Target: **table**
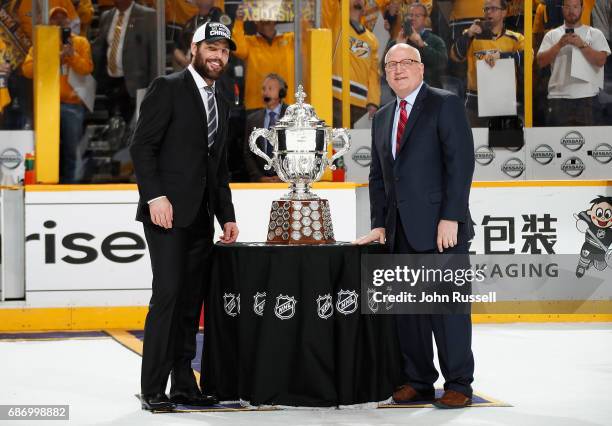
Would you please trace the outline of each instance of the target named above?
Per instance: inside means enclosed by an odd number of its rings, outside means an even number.
[[[204,391],[218,394],[220,400],[243,400],[255,405],[271,405],[327,407],[375,402],[388,399],[401,380],[401,358],[393,317],[386,315],[361,315],[360,272],[361,255],[381,248],[355,246],[345,243],[316,246],[273,246],[260,243],[240,243],[229,245],[218,244],[214,247],[209,290],[205,302],[205,318],[203,375]]]

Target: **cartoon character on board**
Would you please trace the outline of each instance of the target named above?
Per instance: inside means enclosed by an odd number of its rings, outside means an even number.
[[[580,252],[580,257],[576,271],[576,277],[581,278],[592,264],[599,271],[605,270],[608,266],[612,268],[612,196],[600,196],[590,201],[591,205],[590,209],[574,215],[578,231],[585,234],[585,239]]]

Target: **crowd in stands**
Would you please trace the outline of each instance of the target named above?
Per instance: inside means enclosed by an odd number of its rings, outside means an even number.
[[[612,67],[610,63],[610,45],[612,41],[612,8],[610,0],[532,0],[533,46],[525,46],[524,23],[524,0],[349,0],[350,98],[350,124],[373,116],[381,105],[395,100],[385,80],[385,53],[396,43],[407,43],[419,50],[427,84],[453,91],[464,100],[472,127],[486,127],[489,119],[478,111],[478,60],[494,70],[499,60],[508,59],[514,63],[518,117],[523,117],[524,49],[533,49],[533,125],[540,126],[612,125]],[[61,27],[60,65],[61,141],[61,182],[83,181],[83,171],[77,171],[78,145],[82,143],[85,128],[92,124],[103,126],[111,141],[110,148],[115,154],[126,147],[140,97],[153,79],[161,72],[169,73],[183,69],[190,63],[190,43],[196,28],[208,21],[221,22],[231,28],[237,47],[217,88],[232,104],[229,161],[233,180],[271,182],[278,180],[248,148],[248,137],[253,127],[272,127],[294,100],[294,34],[287,23],[250,20],[251,10],[239,0],[165,0],[166,65],[158,62],[156,0],[49,0],[49,24]],[[34,72],[32,41],[32,0],[0,0],[0,129],[32,129],[32,79]],[[341,24],[340,0],[321,0],[321,26],[332,30],[332,59],[333,125],[340,128],[342,107]],[[109,173],[121,180],[130,179],[131,170],[122,163]],[[268,152],[272,148],[261,139],[261,149]]]

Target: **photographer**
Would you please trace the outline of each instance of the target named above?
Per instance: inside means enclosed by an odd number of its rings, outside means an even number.
[[[60,183],[74,183],[76,179],[77,153],[78,147],[83,131],[83,124],[85,113],[85,107],[81,99],[69,82],[69,73],[75,73],[81,75],[90,74],[93,70],[93,64],[90,45],[86,38],[72,34],[70,28],[71,23],[66,10],[60,7],[51,9],[49,19],[49,25],[60,27],[62,32],[61,45],[59,49],[61,69],[60,86]],[[28,78],[33,78],[33,48],[30,49],[22,67],[22,73]]]
[[[410,6],[409,11],[403,24],[395,39],[390,41],[386,50],[387,51],[397,43],[407,43],[418,49],[421,56],[421,60],[425,67],[424,76],[424,81],[431,86],[441,88],[442,86],[440,77],[444,71],[448,60],[447,49],[444,41],[430,30],[426,29],[426,24],[429,18],[426,6],[420,3],[415,3]]]
[[[518,69],[517,75],[521,76],[522,57],[524,46],[524,38],[522,34],[505,29],[504,25],[508,4],[506,0],[486,0],[483,7],[484,19],[475,21],[456,41],[451,48],[451,59],[456,62],[462,62],[467,61],[468,69],[468,81],[466,97],[466,107],[472,127],[488,127],[488,119],[478,117],[478,91],[476,65],[476,61],[483,60],[491,67],[495,66],[497,60],[504,58],[513,58]]]
[[[564,24],[548,32],[545,36],[536,57],[538,65],[542,68],[551,65],[551,75],[548,87],[548,114],[547,121],[549,126],[586,126],[596,124],[593,114],[596,103],[596,97],[604,85],[604,68],[610,49],[603,33],[598,29],[582,24],[580,20],[582,13],[583,5],[582,0],[564,0],[562,9],[564,20]],[[576,78],[572,76],[572,70],[573,64],[578,62],[579,58],[583,60],[583,67],[587,62],[591,71],[588,79]],[[576,59],[573,55],[580,55]]]
[[[408,15],[411,14],[411,6],[415,4],[420,4],[425,8],[427,16],[424,23],[425,28],[430,29],[433,27],[429,17],[431,14],[433,7],[433,0],[384,0],[384,11],[383,15],[385,28],[389,33],[391,39],[396,39],[405,22],[410,19]]]

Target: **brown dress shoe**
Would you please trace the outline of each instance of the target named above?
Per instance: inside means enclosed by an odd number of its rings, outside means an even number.
[[[396,390],[393,394],[393,400],[398,403],[403,402],[428,401],[434,401],[434,392],[426,393],[421,393],[416,390],[411,386],[407,384],[404,384],[396,389]]]
[[[433,405],[439,408],[445,409],[449,409],[464,408],[472,403],[472,398],[453,390],[447,390],[440,399],[436,399],[433,403]]]

